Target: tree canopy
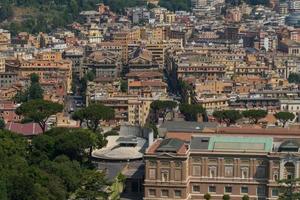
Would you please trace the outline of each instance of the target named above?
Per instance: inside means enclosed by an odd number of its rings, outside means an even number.
[[[292,121],[295,117],[296,116],[292,113],[288,112],[276,112],[278,113],[274,114],[275,118],[280,121],[283,125],[284,128],[285,126],[288,121]]]
[[[7,200],[30,200],[34,199],[45,200],[66,200],[71,198],[80,199],[79,191],[83,189],[88,193],[93,195],[97,198],[89,198],[92,199],[100,199],[98,193],[110,198],[112,194],[117,195],[122,191],[114,189],[117,182],[120,186],[125,180],[118,177],[112,183],[107,181],[103,172],[97,171],[86,157],[87,155],[85,149],[93,143],[93,131],[79,129],[55,128],[42,135],[34,137],[30,145],[23,137],[5,130],[0,130],[0,199]]]
[[[99,0],[42,0],[0,0],[0,4],[9,5],[4,7],[5,14],[0,14],[0,20],[3,19],[11,18],[9,25],[6,28],[11,30],[13,34],[24,31],[31,33],[49,32],[56,28],[60,27],[64,27],[75,20],[77,21],[81,19],[79,13],[84,10],[91,10],[96,8],[96,4],[97,4],[103,1]],[[13,19],[12,16],[18,14],[13,12],[15,6],[21,9],[27,8],[26,11],[27,11],[26,16],[22,22]]]
[[[153,112],[155,120],[153,121],[157,122],[159,117],[162,117],[164,122],[166,115],[166,114],[177,106],[177,102],[168,100],[164,101],[160,100],[156,100],[152,102],[150,106]]]
[[[99,126],[100,122],[100,120],[110,120],[114,118],[115,114],[114,108],[113,110],[112,108],[102,105],[104,104],[90,104],[88,107],[80,109],[74,112],[73,116],[71,117],[75,120],[80,121],[80,125],[81,124],[84,122],[85,122],[88,128],[94,132],[96,132]]]
[[[213,115],[221,124],[221,122],[225,122],[227,126],[230,126],[231,124],[235,124],[237,121],[238,120],[242,118],[242,116],[240,112],[236,110],[223,110],[221,111],[215,111],[214,110]]]
[[[186,120],[189,121],[197,121],[197,117],[198,118],[200,114],[201,115],[205,114],[206,112],[205,107],[204,109],[201,105],[195,104],[181,104],[179,108],[181,113],[184,115]]]
[[[64,107],[60,104],[40,99],[35,99],[37,100],[31,100],[27,102],[21,104],[21,106],[16,109],[16,113],[23,116],[28,119],[32,120],[34,122],[38,123],[44,133],[46,129],[46,123],[48,119],[50,116],[62,111]]]
[[[169,10],[176,11],[180,10],[184,10],[186,11],[190,10],[191,5],[191,1],[189,0],[160,0],[159,3],[160,6],[163,7],[167,8]]]
[[[247,110],[242,112],[242,114],[245,118],[249,118],[249,119],[252,123],[257,124],[259,120],[265,117],[267,117],[265,116],[269,113],[267,111],[263,110],[257,110],[253,109],[251,110]]]
[[[280,184],[279,191],[280,194],[278,199],[281,200],[296,200],[300,199],[300,193],[298,189],[297,190],[298,186],[296,186],[300,183],[300,179],[282,179],[284,180],[279,180],[278,183]]]
[[[300,84],[300,73],[291,73],[288,78],[289,83],[293,83]]]

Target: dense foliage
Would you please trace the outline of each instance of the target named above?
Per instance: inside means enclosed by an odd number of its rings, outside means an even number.
[[[230,126],[231,124],[235,124],[238,120],[242,118],[242,114],[239,111],[235,110],[224,110],[218,111],[219,110],[213,112],[214,119],[215,117],[220,123],[225,122],[227,126]]]
[[[109,183],[105,178],[104,174],[92,168],[87,158],[89,154],[84,150],[95,144],[93,137],[93,133],[87,130],[79,129],[53,129],[43,135],[33,138],[31,143],[19,136],[8,131],[0,130],[0,199],[7,200],[30,200],[34,199],[47,200],[58,200],[76,199],[80,199],[84,196],[87,199],[107,199],[102,197],[106,197],[112,194],[116,195],[115,187],[115,183]]]
[[[168,9],[169,10],[175,11],[182,10],[188,11],[191,7],[191,1],[189,0],[160,0],[159,3],[159,5]]]
[[[177,102],[168,100],[164,101],[158,100],[156,100],[152,102],[150,106],[151,108],[152,114],[154,118],[152,121],[157,122],[160,117],[165,121],[166,115],[170,112],[177,106]]]
[[[286,179],[280,180],[277,182],[281,185],[280,186],[279,190],[280,194],[278,199],[281,200],[296,200],[300,199],[300,193],[298,189],[298,186],[300,182],[300,179],[296,178],[298,179]]]
[[[300,84],[300,73],[291,73],[288,78],[289,83],[293,83]]]
[[[197,121],[197,120],[200,115],[204,115],[206,112],[205,108],[198,104],[181,104],[179,108],[180,108],[180,112],[184,115],[186,120],[189,121]]]
[[[23,21],[22,22],[16,21],[12,21],[7,27],[15,34],[20,31],[24,31],[32,33],[45,32],[49,32],[55,28],[60,27],[64,27],[68,24],[79,19],[79,13],[84,10],[88,10],[95,9],[97,3],[101,2],[101,0],[42,0],[44,1],[38,0],[0,0],[0,5],[3,5],[5,12],[0,15],[0,20],[3,20],[12,16],[13,15],[19,15],[19,13],[13,13],[14,8],[25,8],[30,9],[30,13],[24,13],[24,16],[21,16]]]
[[[259,120],[267,116],[268,112],[264,110],[261,110],[251,109],[249,110],[244,111],[243,110],[242,115],[245,117],[249,119],[251,123],[257,124]]]

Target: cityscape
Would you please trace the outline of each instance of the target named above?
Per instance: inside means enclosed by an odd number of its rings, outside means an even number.
[[[0,0],[0,200],[253,200],[300,200],[300,0],[42,0]]]

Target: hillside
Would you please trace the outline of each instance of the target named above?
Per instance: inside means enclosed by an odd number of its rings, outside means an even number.
[[[78,20],[79,13],[83,10],[87,10],[94,9],[96,4],[101,2],[101,0],[25,0],[0,0],[0,18],[1,26],[10,30],[14,34],[20,31],[26,31],[31,33],[44,32],[48,32],[58,27],[63,27],[75,20]]]

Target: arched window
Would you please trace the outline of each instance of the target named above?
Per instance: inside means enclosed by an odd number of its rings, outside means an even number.
[[[295,167],[294,163],[290,162],[286,162],[288,163],[285,163],[284,168],[284,175],[285,179],[289,179],[288,180],[295,178]]]

